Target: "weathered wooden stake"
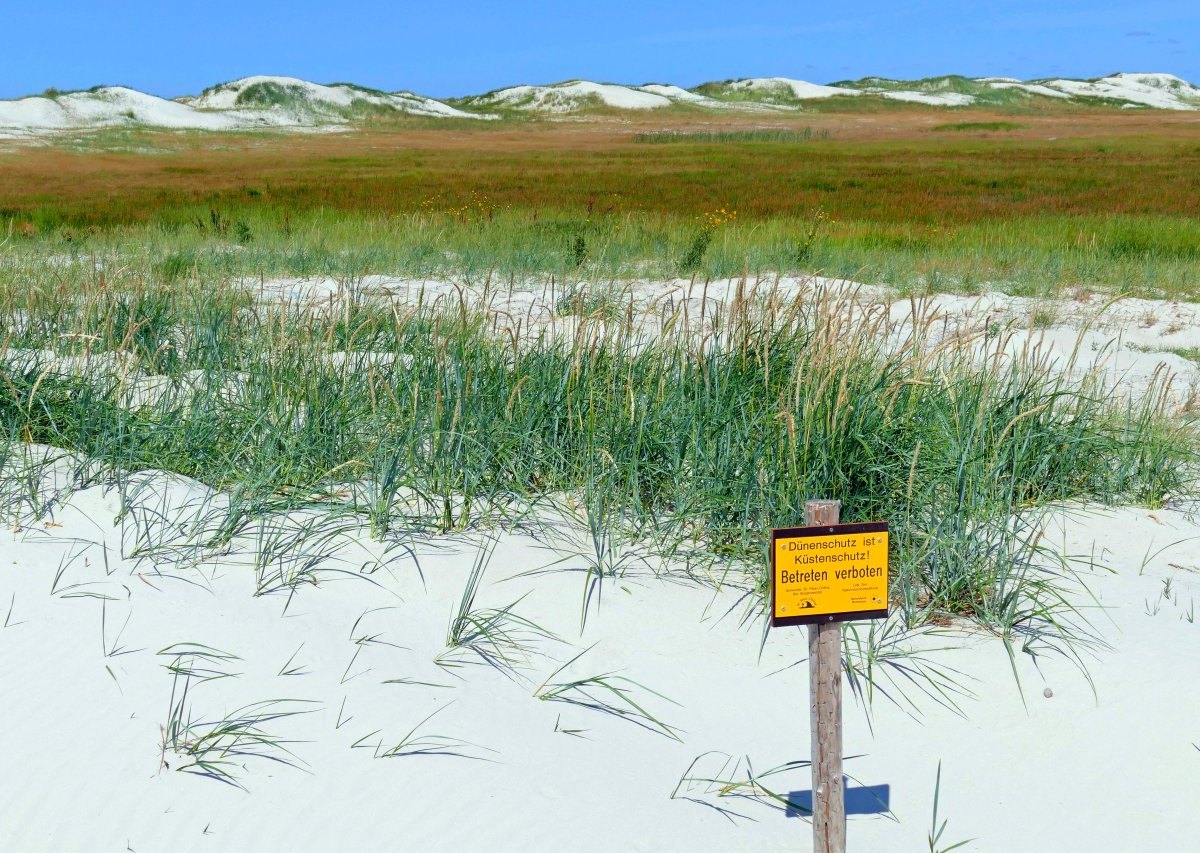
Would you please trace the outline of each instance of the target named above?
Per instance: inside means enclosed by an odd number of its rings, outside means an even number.
[[[846,846],[846,830],[843,771],[841,688],[842,675],[841,660],[842,637],[840,623],[809,625],[809,660],[813,809],[812,822],[815,853],[844,853]],[[841,502],[834,500],[812,500],[805,503],[805,526],[824,526],[839,524]]]

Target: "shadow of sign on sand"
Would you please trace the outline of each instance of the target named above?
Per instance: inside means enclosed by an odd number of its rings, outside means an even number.
[[[881,785],[845,787],[845,812],[847,816],[858,815],[886,814],[890,812],[890,784]],[[811,790],[792,791],[787,795],[788,805],[786,811],[786,817],[811,817],[813,802],[813,794]]]

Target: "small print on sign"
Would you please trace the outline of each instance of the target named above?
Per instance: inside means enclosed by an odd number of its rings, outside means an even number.
[[[773,627],[887,617],[888,611],[888,522],[863,523],[777,529],[771,532],[771,623]]]

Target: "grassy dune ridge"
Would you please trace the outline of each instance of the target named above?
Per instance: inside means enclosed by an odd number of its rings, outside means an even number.
[[[322,311],[260,303],[225,280],[187,278],[170,286],[117,284],[99,277],[53,288],[6,289],[2,311],[7,327],[0,422],[10,460],[3,483],[6,521],[47,511],[30,503],[34,473],[15,464],[26,441],[80,453],[79,484],[116,483],[139,469],[167,469],[231,491],[234,510],[210,546],[270,513],[313,506],[360,516],[380,538],[461,530],[511,521],[544,501],[568,495],[593,533],[589,578],[600,585],[623,574],[625,550],[635,541],[694,566],[698,577],[721,583],[749,577],[750,613],[761,603],[766,530],[801,518],[803,501],[817,495],[843,499],[847,520],[889,518],[895,526],[896,604],[912,626],[949,614],[967,615],[1012,640],[1071,645],[1081,629],[1066,598],[1066,562],[1039,545],[1038,507],[1069,499],[1156,503],[1189,490],[1195,450],[1193,429],[1172,418],[1157,385],[1145,396],[1123,402],[1103,393],[1094,375],[1070,381],[1035,356],[1005,358],[1003,334],[937,342],[926,316],[907,326],[875,308],[818,292],[783,301],[768,288],[744,291],[729,309],[703,320],[680,310],[663,312],[650,325],[609,289],[563,302],[555,325],[539,328],[530,317],[489,317],[455,300],[409,308],[345,299]]]

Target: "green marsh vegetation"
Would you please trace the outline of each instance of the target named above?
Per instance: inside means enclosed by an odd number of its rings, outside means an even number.
[[[0,236],[6,255],[100,257],[124,265],[160,264],[164,277],[178,277],[195,266],[207,277],[225,274],[487,276],[710,277],[806,272],[891,285],[907,292],[1002,290],[1023,295],[1051,295],[1078,287],[1154,297],[1196,298],[1200,291],[1200,227],[1193,202],[1200,188],[1200,146],[1168,120],[1085,112],[1086,133],[1068,116],[1000,117],[945,123],[915,120],[931,108],[897,113],[898,137],[881,137],[888,118],[809,119],[802,125],[763,128],[730,119],[729,127],[648,126],[641,130],[500,121],[486,127],[416,123],[403,130],[369,130],[336,138],[136,133],[82,152],[69,137],[44,148],[8,152],[0,176]],[[704,211],[738,211],[699,254],[691,252]],[[807,251],[797,252],[819,211],[827,217]]]
[[[774,274],[814,274],[889,285],[904,293],[1004,291],[1015,295],[1051,297],[1079,289],[1161,298],[1200,298],[1200,220],[1185,217],[1059,216],[948,227],[915,223],[887,224],[847,222],[829,208],[815,208],[786,217],[754,222],[737,209],[737,219],[714,228],[704,223],[704,211],[685,217],[602,209],[536,216],[486,202],[463,213],[462,207],[385,217],[325,211],[278,213],[249,209],[223,213],[215,208],[191,211],[186,221],[97,232],[71,229],[22,236],[22,227],[10,223],[3,239],[10,251],[0,257],[0,275],[52,276],[63,262],[117,264],[165,281],[200,276],[326,276],[348,278],[377,273],[426,278],[457,277],[473,283],[489,277],[623,280],[695,277],[699,280]]]
[[[949,123],[937,125],[932,129],[936,131],[955,131],[968,132],[977,131],[981,132],[992,131],[1011,131],[1024,129],[1026,125],[1008,121],[992,121],[980,122],[967,122]]]
[[[692,144],[765,142],[772,143],[790,143],[833,138],[831,130],[806,127],[801,129],[769,128],[746,130],[711,131],[658,131],[633,135],[634,143],[659,144],[684,143]]]

